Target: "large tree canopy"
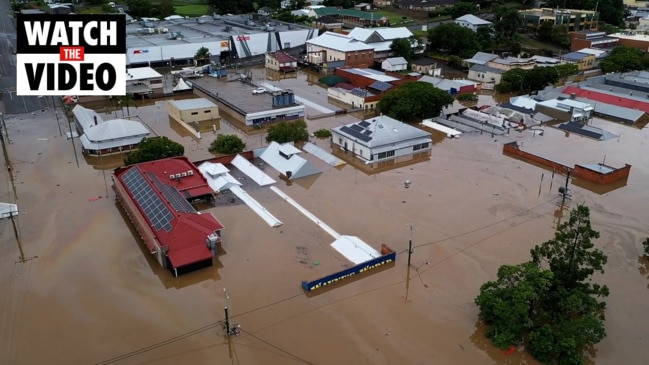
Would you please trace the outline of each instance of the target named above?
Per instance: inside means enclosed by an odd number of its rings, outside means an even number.
[[[596,272],[602,272],[608,257],[600,250],[595,248],[592,240],[599,237],[599,233],[591,229],[589,209],[581,204],[571,211],[569,219],[557,228],[554,238],[531,249],[532,261],[514,266],[504,265],[498,271],[497,280],[483,284],[475,301],[480,310],[480,316],[489,327],[486,335],[499,347],[504,348],[522,343],[526,344],[528,351],[542,362],[564,364],[583,364],[585,347],[596,344],[605,338],[604,313],[605,303],[599,300],[609,295],[608,287],[591,282],[591,277]]]
[[[295,142],[307,141],[309,137],[306,121],[302,120],[297,120],[290,122],[283,121],[273,125],[268,128],[268,133],[265,140],[268,142],[274,141],[278,143]]]
[[[251,0],[207,0],[207,3],[214,9],[216,13],[221,14],[239,14],[252,12],[254,9],[254,2]]]
[[[604,73],[615,72],[624,72],[636,70],[643,70],[649,68],[649,59],[638,49],[626,46],[619,46],[612,50],[609,56],[600,62],[600,67]]]
[[[181,156],[184,154],[184,146],[169,139],[168,137],[163,136],[161,137],[145,138],[141,141],[137,150],[128,154],[125,160],[125,164],[128,165],[172,157]]]
[[[409,83],[403,85],[397,89],[387,92],[379,102],[378,107],[382,113],[386,114],[396,119],[406,122],[433,117],[437,117],[445,106],[452,104],[454,100],[448,93],[436,87],[429,83],[416,81]]]
[[[471,57],[480,48],[478,42],[476,33],[472,31],[472,30],[455,23],[445,23],[432,28],[428,32],[428,39],[430,43],[430,47],[435,50],[439,50],[451,55],[457,55],[463,58]]]
[[[624,26],[624,4],[623,0],[548,0],[544,6],[550,8],[556,8],[577,9],[592,10],[596,9],[600,14],[600,20],[609,24],[620,26]]]

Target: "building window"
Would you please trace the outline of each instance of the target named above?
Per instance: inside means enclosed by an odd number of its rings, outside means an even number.
[[[429,143],[421,143],[423,144],[419,144],[413,145],[413,151],[415,151],[423,149],[427,149],[429,147]]]
[[[211,110],[204,110],[204,112],[205,114],[210,113],[211,113]]]
[[[196,115],[199,113],[197,112],[191,112],[191,115]]]
[[[395,155],[395,151],[393,149],[392,151],[388,151],[384,152],[378,154],[378,159],[381,159],[394,156]]]

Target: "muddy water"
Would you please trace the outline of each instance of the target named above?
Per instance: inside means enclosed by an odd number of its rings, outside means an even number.
[[[352,265],[329,246],[333,239],[268,189],[245,181],[244,188],[285,224],[272,229],[238,200],[221,199],[214,208],[205,207],[224,223],[223,248],[212,267],[174,279],[147,255],[114,200],[114,194],[105,190],[104,170],[91,167],[80,154],[77,168],[70,140],[61,139],[51,111],[7,119],[11,141],[9,148],[17,180],[18,201],[13,199],[5,170],[1,170],[0,201],[17,202],[21,213],[17,221],[28,262],[17,264],[18,250],[9,221],[0,221],[0,235],[4,250],[0,265],[0,283],[4,289],[0,302],[0,364],[143,364],[220,363],[261,364],[300,364],[302,359],[318,364],[537,364],[521,351],[507,356],[484,340],[473,300],[483,282],[494,278],[498,265],[528,260],[531,246],[552,237],[553,229],[566,214],[557,207],[556,187],[563,183],[563,176],[541,178],[543,169],[502,155],[502,142],[523,141],[524,148],[566,164],[599,162],[605,153],[607,165],[630,163],[633,167],[626,186],[599,194],[574,184],[571,204],[586,203],[591,209],[593,227],[602,234],[595,244],[609,255],[605,274],[596,279],[612,288],[607,311],[607,339],[596,347],[594,364],[641,364],[649,354],[644,338],[647,329],[646,306],[649,295],[646,261],[639,260],[641,240],[646,236],[649,206],[645,183],[649,177],[649,162],[641,152],[648,141],[648,132],[602,121],[594,121],[622,138],[599,142],[546,128],[543,138],[524,133],[494,139],[476,134],[436,143],[428,161],[374,174],[359,173],[352,165],[334,169],[309,154],[305,157],[323,172],[304,183],[278,181],[277,186],[341,234],[356,235],[376,248],[385,243],[400,253],[395,266],[308,298],[300,288],[301,280],[312,279]],[[200,139],[179,135],[165,116],[164,102],[136,108],[136,112],[155,132],[183,143],[190,160],[209,158],[208,145],[215,136],[209,132]],[[227,288],[232,321],[241,325],[242,334],[227,343],[217,322],[223,320],[223,288]],[[310,129],[328,128],[354,121],[348,117],[309,121]],[[410,224],[414,226],[412,268],[408,274],[406,261]],[[264,144],[258,135],[246,140],[250,148]],[[177,340],[156,348],[147,347],[171,339]],[[305,95],[319,95],[303,85]],[[302,91],[297,83],[291,85],[299,96]],[[329,141],[315,140],[324,149]],[[266,167],[273,178],[279,174]],[[405,190],[404,180],[413,182]]]

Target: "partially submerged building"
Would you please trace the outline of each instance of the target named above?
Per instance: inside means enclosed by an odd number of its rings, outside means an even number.
[[[162,267],[167,268],[176,276],[186,272],[212,265],[212,259],[217,251],[217,246],[221,241],[221,231],[224,227],[212,213],[200,213],[191,205],[190,201],[212,197],[213,191],[198,169],[185,157],[175,157],[132,165],[116,170],[113,179],[113,186],[118,200],[133,223],[147,249],[155,258]]]
[[[412,155],[416,153],[430,153],[432,146],[431,134],[385,115],[381,115],[376,117],[338,127],[332,128],[332,143],[338,146],[345,152],[349,151],[356,157],[369,163]]]
[[[170,120],[180,123],[191,132],[200,132],[206,130],[220,130],[220,121],[221,119],[217,105],[205,98],[193,98],[195,99],[169,100],[167,103],[167,108]]]
[[[87,155],[94,156],[99,156],[123,153],[129,152],[137,149],[142,140],[152,134],[145,125],[138,121],[123,119],[115,119],[104,121],[102,117],[93,110],[84,107],[80,105],[76,105],[72,111],[76,127],[82,146],[82,152]]]
[[[320,170],[308,161],[299,155],[302,151],[289,143],[281,144],[272,141],[258,157],[276,170],[287,179],[292,180],[321,173]]]

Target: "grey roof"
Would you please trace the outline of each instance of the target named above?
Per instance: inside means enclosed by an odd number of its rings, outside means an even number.
[[[368,87],[377,90],[382,91],[386,91],[391,88],[393,87],[393,85],[385,82],[379,81],[375,81],[375,82],[369,85]]]
[[[356,140],[361,144],[373,149],[383,146],[390,145],[410,140],[428,138],[430,138],[430,134],[419,129],[385,115],[381,115],[376,117],[334,128],[333,131],[340,134]]]
[[[414,60],[411,61],[412,64],[416,65],[425,66],[432,65],[438,63],[434,59],[426,57],[423,58]]]
[[[311,44],[322,47],[337,50],[343,52],[367,50],[373,49],[374,47],[366,44],[349,36],[331,32],[326,32],[318,37],[306,41],[307,44]]]
[[[195,99],[173,100],[167,101],[172,105],[179,110],[186,110],[204,108],[212,108],[218,106],[207,99],[203,98],[193,98]]]
[[[395,65],[399,65],[408,64],[408,61],[403,57],[393,57],[391,58],[387,58],[385,61],[394,66]]]
[[[102,117],[97,113],[94,110],[86,108],[78,104],[73,108],[72,112],[75,118],[84,131],[88,128],[95,125],[95,119],[97,122],[97,124],[103,123],[104,121]]]
[[[474,64],[481,64],[483,65],[496,58],[499,57],[498,55],[489,53],[481,52],[477,52],[477,53],[473,55],[470,59],[466,59],[462,61]]]
[[[467,23],[477,26],[486,25],[491,25],[492,23],[483,19],[480,18],[472,14],[467,14],[462,16],[455,19],[456,23],[458,21],[468,22]]]
[[[564,54],[562,57],[563,59],[573,61],[580,61],[589,56],[591,56],[589,54],[578,52],[569,52],[571,53]]]
[[[146,136],[150,134],[150,132],[141,122],[123,119],[113,119],[88,128],[84,130],[84,135],[92,142],[98,142],[121,139],[136,136]]]
[[[287,149],[282,147],[290,144],[281,145],[273,141],[265,149],[260,156],[261,159],[282,174],[291,173],[291,180],[320,173],[320,170],[305,159],[297,154],[291,154],[286,157],[279,152]]]
[[[504,70],[500,69],[499,69],[485,65],[478,64],[474,64],[470,69],[470,71],[481,72],[489,72],[499,74],[504,74],[505,72]]]
[[[410,37],[414,35],[408,28],[404,27],[388,28],[389,27],[375,28],[365,28],[357,27],[349,32],[349,36],[360,41],[367,42],[372,35],[376,35],[384,41]]]

